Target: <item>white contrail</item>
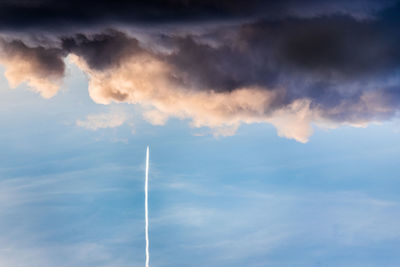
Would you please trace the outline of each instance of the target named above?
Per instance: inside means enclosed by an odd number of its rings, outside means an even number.
[[[146,165],[145,184],[145,226],[146,246],[146,267],[149,267],[149,232],[148,234],[149,229],[148,208],[148,181],[149,161],[149,148],[147,145],[146,160]]]

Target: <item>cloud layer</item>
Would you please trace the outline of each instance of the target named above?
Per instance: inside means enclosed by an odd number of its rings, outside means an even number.
[[[375,12],[397,3],[393,0],[356,0],[351,2],[343,0],[324,1],[316,0],[285,0],[281,1],[261,0],[222,0],[218,1],[212,0],[161,0],[131,1],[117,0],[112,2],[104,0],[91,0],[82,2],[77,0],[62,1],[48,0],[6,0],[0,2],[0,29],[7,30],[20,30],[25,31],[35,29],[51,31],[65,29],[100,26],[119,25],[123,24],[131,26],[132,24],[141,26],[173,24],[208,23],[259,19],[265,17],[276,19],[280,19],[293,16],[300,17],[316,17],[324,15],[339,14],[347,15],[359,18],[368,18]]]
[[[251,1],[246,6],[240,1],[168,1],[164,6],[154,0],[142,4],[122,2],[110,5],[100,0],[96,9],[77,13],[75,1],[60,4],[52,1],[35,1],[28,4],[24,1],[2,3],[1,12],[9,11],[0,21],[2,32],[0,61],[7,69],[5,74],[12,88],[24,82],[47,98],[55,95],[64,75],[66,58],[70,59],[88,75],[90,96],[97,103],[125,102],[142,105],[145,109],[144,118],[154,124],[162,125],[171,117],[189,119],[193,127],[210,127],[216,135],[232,135],[242,123],[272,123],[280,135],[306,143],[312,132],[311,124],[333,127],[343,124],[362,126],[372,122],[386,120],[396,116],[400,102],[398,71],[400,64],[400,54],[398,47],[400,42],[398,8],[395,1],[357,1],[350,3],[343,1],[326,2],[310,1],[284,1],[278,4],[274,1]],[[22,11],[31,11],[26,18],[10,17]]]

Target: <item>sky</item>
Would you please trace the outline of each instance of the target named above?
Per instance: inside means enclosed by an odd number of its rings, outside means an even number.
[[[400,156],[399,81],[400,4],[395,1],[322,1],[312,0],[290,1],[225,1],[169,0],[97,2],[36,0],[27,2],[18,0],[0,2],[0,267],[100,266],[106,267],[145,266],[144,200],[145,147],[150,146],[149,218],[150,222],[150,266],[398,266],[400,242],[400,186],[398,160]]]

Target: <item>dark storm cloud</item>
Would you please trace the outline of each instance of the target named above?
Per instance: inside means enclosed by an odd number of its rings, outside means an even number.
[[[134,1],[118,0],[111,1],[101,0],[89,0],[85,1],[71,0],[67,1],[51,0],[7,0],[0,2],[0,30],[20,30],[37,29],[53,31],[78,27],[88,27],[100,25],[121,24],[134,24],[151,25],[165,23],[179,24],[205,22],[220,22],[248,19],[253,20],[265,17],[277,19],[288,17],[311,17],[334,14],[344,14],[362,18],[372,16],[377,11],[393,4],[394,0],[379,1],[373,0],[357,0],[353,1],[339,0],[330,1],[310,0],[284,0],[280,1],[270,0],[157,0],[138,0]]]
[[[310,75],[326,80],[332,79],[345,81],[383,73],[397,67],[400,62],[400,51],[398,47],[400,39],[400,33],[395,25],[391,28],[384,27],[382,23],[374,21],[366,22],[339,16],[311,19],[293,19],[276,22],[267,21],[241,26],[233,42],[226,42],[217,47],[196,42],[193,38],[189,37],[176,39],[177,50],[171,57],[171,61],[189,72],[193,68],[193,74],[204,75],[199,79],[221,84],[221,89],[229,89],[233,83],[233,87],[255,83],[262,85],[272,84],[279,73],[283,74]]]
[[[352,18],[340,16],[332,16],[309,19],[289,19],[282,21],[267,21],[241,26],[233,39],[226,41],[223,36],[218,36],[221,45],[215,46],[197,41],[193,37],[177,38],[173,40],[177,46],[175,52],[168,56],[167,60],[192,82],[197,83],[198,87],[207,88],[218,91],[230,91],[240,87],[253,86],[262,86],[267,88],[286,87],[289,91],[289,98],[309,97],[319,104],[331,106],[337,104],[340,98],[357,96],[358,90],[352,93],[350,89],[343,93],[336,88],[355,81],[364,82],[369,82],[392,74],[400,65],[400,33],[397,29],[397,22],[390,26],[386,25],[385,21],[360,21]]]
[[[90,76],[89,89],[92,98],[97,102],[106,104],[112,101],[149,104],[157,108],[147,116],[158,125],[170,116],[191,117],[194,125],[214,127],[228,126],[230,132],[243,122],[272,122],[282,135],[305,142],[311,130],[303,124],[318,120],[360,125],[393,117],[400,107],[399,79],[400,61],[400,6],[391,1],[360,0],[356,1],[319,1],[313,0],[291,1],[245,1],[174,0],[164,1],[76,1],[62,2],[39,0],[35,1],[4,1],[0,3],[0,31],[4,38],[0,43],[4,65],[10,70],[5,74],[15,84],[25,81],[46,97],[54,95],[58,88],[54,82],[46,82],[47,77],[59,79],[64,73],[64,60],[68,55]],[[293,130],[285,124],[296,125]]]
[[[118,65],[127,57],[143,51],[139,44],[138,40],[131,38],[120,32],[112,30],[108,30],[106,33],[96,34],[88,36],[89,35],[80,34],[70,37],[62,38],[62,49],[67,53],[73,53],[83,58],[91,68],[100,69],[104,69],[108,67]]]

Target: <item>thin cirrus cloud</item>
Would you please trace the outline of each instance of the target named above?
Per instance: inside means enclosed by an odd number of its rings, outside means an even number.
[[[56,94],[65,72],[65,61],[67,57],[88,75],[89,83],[89,94],[96,103],[106,104],[126,102],[146,107],[143,117],[151,123],[158,125],[165,124],[170,116],[189,120],[192,127],[210,127],[216,135],[232,135],[241,124],[269,123],[277,127],[278,135],[306,143],[312,133],[312,125],[335,127],[343,124],[359,126],[390,119],[396,116],[400,102],[398,71],[400,64],[400,36],[397,30],[400,22],[396,14],[399,9],[396,1],[335,1],[331,3],[310,0],[297,2],[291,1],[251,1],[246,5],[241,1],[168,1],[165,6],[154,0],[142,5],[124,2],[108,5],[101,0],[93,13],[83,12],[75,15],[76,0],[62,4],[53,1],[7,2],[2,4],[1,12],[6,15],[0,18],[1,42],[0,62],[7,69],[5,74],[12,88],[24,82],[48,99]],[[12,15],[19,16],[17,12],[30,11],[28,16],[17,21]],[[39,21],[35,19],[38,14],[44,14]]]

